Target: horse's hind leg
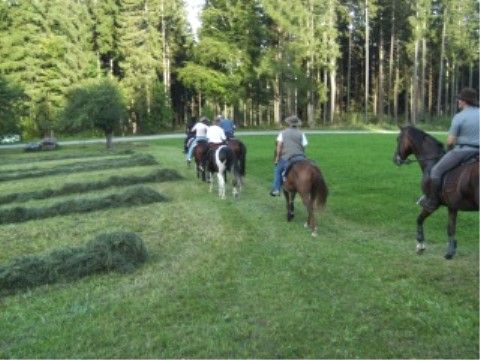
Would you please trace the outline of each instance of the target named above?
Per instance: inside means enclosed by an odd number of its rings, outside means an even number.
[[[456,252],[457,242],[455,239],[456,227],[457,210],[456,210],[449,208],[448,210],[449,214],[449,218],[447,230],[449,240],[448,242],[447,253],[445,254],[445,258],[449,260],[450,259],[452,259]]]
[[[219,188],[218,190],[219,196],[221,199],[225,199],[226,198],[225,193],[225,181],[224,174],[223,174],[219,171],[217,174],[218,184]]]
[[[418,255],[421,255],[426,249],[425,241],[424,236],[424,231],[423,224],[426,218],[430,216],[431,214],[432,213],[426,210],[424,208],[417,218],[417,242],[416,251]]]
[[[314,199],[311,198],[310,194],[306,193],[308,194],[302,194],[302,199],[305,206],[308,212],[308,217],[307,221],[304,226],[308,228],[309,226],[312,231],[311,235],[315,237],[317,236],[317,229],[315,216],[314,209]]]
[[[284,194],[286,199],[287,217],[287,221],[291,221],[294,217],[294,200],[296,193],[294,192],[289,192],[285,190],[284,189]]]

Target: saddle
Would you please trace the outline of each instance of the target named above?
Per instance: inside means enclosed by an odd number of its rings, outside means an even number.
[[[287,161],[287,165],[286,163],[285,169],[282,174],[283,181],[285,182],[287,177],[290,170],[296,162],[307,160],[307,158],[303,155],[292,155]]]
[[[479,162],[479,153],[476,153],[464,159],[456,166],[445,173],[442,178],[442,191],[448,193],[455,191],[456,189],[459,178],[455,176],[450,176],[458,169],[462,166],[471,164]]]

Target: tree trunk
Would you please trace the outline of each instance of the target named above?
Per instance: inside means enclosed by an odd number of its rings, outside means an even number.
[[[411,123],[415,126],[417,122],[418,104],[418,95],[417,91],[418,85],[418,60],[419,44],[419,40],[416,38],[414,48],[414,64],[412,80],[411,89]]]
[[[365,122],[368,123],[368,113],[369,91],[369,19],[368,4],[368,0],[365,0],[365,93],[364,97],[365,97],[364,101],[365,113]]]
[[[395,68],[395,77],[393,89],[393,114],[395,122],[396,123],[398,124],[398,104],[399,88],[400,76],[398,63]]]
[[[384,111],[384,71],[383,67],[384,57],[383,31],[381,29],[380,33],[379,56],[379,68],[378,91],[378,117],[380,121],[383,121]]]
[[[395,36],[395,6],[396,2],[393,1],[391,24],[390,48],[389,57],[389,72],[388,77],[387,108],[387,112],[390,117],[392,115],[391,110],[391,103],[392,99],[391,99],[393,91],[392,86],[392,81],[394,65],[394,60]]]
[[[333,124],[335,112],[336,104],[336,77],[335,62],[333,58],[331,61],[331,67],[332,67],[329,72],[330,74],[330,103],[329,116],[329,120],[330,124]]]
[[[106,147],[109,151],[110,150],[113,148],[113,132],[111,131],[105,131],[106,143]]]
[[[274,93],[273,97],[274,105],[274,123],[278,125],[282,124],[281,123],[281,102],[280,85],[279,74],[276,74],[275,79],[273,86]]]
[[[433,109],[433,65],[432,56],[430,53],[429,57],[430,59],[429,63],[429,67],[428,94],[428,112],[430,117],[431,117]]]
[[[437,88],[437,107],[436,112],[437,116],[441,116],[442,96],[443,79],[444,65],[445,42],[446,32],[447,9],[445,6],[443,17],[443,22],[441,39],[441,43],[440,60],[439,58],[440,65]]]
[[[347,98],[346,109],[348,113],[350,106],[351,83],[351,63],[352,57],[351,53],[352,49],[352,36],[353,26],[350,21],[349,27],[348,40],[348,54],[347,75]]]

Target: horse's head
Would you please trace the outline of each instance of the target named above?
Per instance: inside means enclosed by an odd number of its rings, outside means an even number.
[[[412,128],[409,126],[405,127],[402,127],[398,136],[397,137],[397,145],[396,150],[393,157],[393,161],[396,165],[400,166],[400,165],[404,164],[408,156],[413,153],[414,146],[413,143],[413,138],[409,134]]]

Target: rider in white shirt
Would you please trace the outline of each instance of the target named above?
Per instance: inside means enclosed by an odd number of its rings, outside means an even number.
[[[210,126],[206,134],[208,140],[209,146],[210,147],[215,147],[215,145],[223,144],[226,140],[226,136],[224,130],[218,125],[219,121],[217,120],[214,125]]]
[[[191,144],[188,151],[187,158],[187,162],[190,163],[192,157],[193,151],[198,142],[203,140],[207,140],[208,122],[208,118],[204,117],[203,117],[192,127],[191,131],[196,133],[195,134],[195,138]]]

